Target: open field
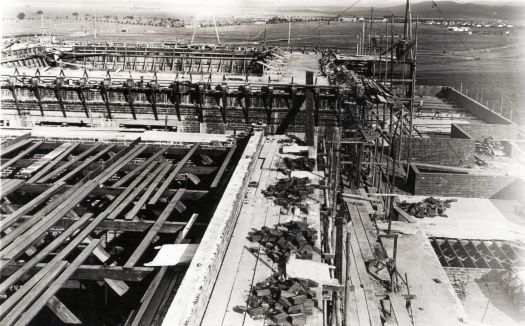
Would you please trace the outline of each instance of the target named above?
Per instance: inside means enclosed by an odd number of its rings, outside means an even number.
[[[448,85],[469,89],[470,94],[483,94],[484,102],[488,100],[491,107],[500,108],[503,100],[503,111],[512,108],[518,112],[525,112],[524,97],[521,93],[525,86],[525,39],[521,30],[517,29],[510,30],[510,35],[503,35],[505,29],[474,29],[472,36],[465,33],[453,33],[440,26],[420,25],[418,29],[418,61],[417,74],[419,84]],[[192,39],[193,28],[171,28],[152,26],[121,24],[97,23],[97,36],[96,41],[92,34],[94,23],[88,20],[50,20],[43,21],[47,32],[61,39],[96,42],[114,41],[119,42],[157,43],[170,41],[188,42]],[[361,34],[363,25],[358,23],[322,22],[304,22],[292,24],[291,39],[291,47],[316,47],[337,49],[342,52],[355,53],[357,35]],[[239,25],[218,27],[222,44],[263,44],[265,29],[267,46],[287,46],[288,24],[271,24],[267,25]],[[40,32],[40,20],[3,20],[2,25],[4,35],[31,34]],[[215,30],[209,27],[197,29],[194,43],[212,43],[216,41]],[[386,34],[386,24],[374,24],[373,33],[377,35]],[[397,39],[403,28],[402,24],[394,24],[394,33]],[[88,31],[88,35],[81,35],[80,31]],[[487,32],[491,34],[483,34],[479,31]]]

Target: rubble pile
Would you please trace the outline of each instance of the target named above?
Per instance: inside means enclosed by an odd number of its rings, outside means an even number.
[[[319,285],[315,282],[310,280],[292,279],[294,278],[286,279],[283,274],[277,273],[251,287],[250,293],[245,306],[235,306],[233,310],[239,313],[247,312],[254,320],[267,318],[279,325],[306,325],[306,316],[313,314],[313,309],[317,304],[316,299],[316,293],[311,289]]]
[[[465,282],[461,280],[454,278],[454,280],[450,282],[455,291],[459,299],[461,300],[465,299],[466,295],[465,286]]]
[[[294,158],[285,157],[284,160],[285,166],[286,164],[287,169],[292,170],[297,170],[308,171],[312,172],[315,166],[315,159],[311,158],[304,157]]]
[[[313,194],[314,188],[310,183],[310,179],[306,177],[304,178],[290,177],[292,178],[285,178],[279,179],[277,183],[269,186],[263,193],[266,197],[273,197],[276,204],[286,208],[293,206],[297,207],[306,212],[306,205],[303,203],[309,194]]]
[[[281,265],[285,265],[292,251],[295,253],[297,258],[304,259],[312,259],[313,248],[318,237],[317,232],[314,228],[309,228],[307,224],[303,222],[290,221],[290,222],[275,225],[274,228],[263,227],[259,230],[249,232],[249,240],[252,242],[259,242],[265,249],[265,253],[273,262]]]
[[[454,199],[441,200],[433,197],[429,197],[420,202],[411,203],[404,201],[398,204],[398,208],[399,207],[409,214],[419,218],[431,217],[432,218],[436,216],[447,217],[445,213],[446,209],[450,207],[450,203],[458,201]]]
[[[493,137],[489,136],[490,137],[484,137],[483,141],[481,142],[477,142],[476,145],[476,152],[487,156],[504,156],[504,150],[503,146],[500,141],[495,140]]]
[[[296,144],[301,146],[304,145],[304,141],[294,135],[285,135],[288,137],[280,139],[277,141],[279,144],[283,144],[288,145]]]

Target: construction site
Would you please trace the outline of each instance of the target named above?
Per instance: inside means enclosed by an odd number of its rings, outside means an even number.
[[[1,160],[0,243],[0,325],[320,325],[373,326],[400,325],[523,325],[525,316],[525,134],[518,124],[453,87],[428,86],[417,83],[417,29],[407,0],[404,28],[394,32],[393,23],[385,36],[374,40],[364,28],[354,53],[344,53],[323,47],[232,47],[216,44],[193,46],[178,44],[110,44],[62,42],[58,44],[16,43],[2,49],[0,71],[0,156]]]

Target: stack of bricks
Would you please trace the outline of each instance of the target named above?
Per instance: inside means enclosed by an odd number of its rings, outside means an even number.
[[[314,170],[315,164],[315,159],[311,158],[304,157],[294,158],[285,157],[284,160],[285,166],[286,164],[287,169],[292,170],[310,171],[310,172]]]
[[[319,286],[317,283],[310,280],[292,279],[287,279],[281,274],[277,273],[252,287],[247,301],[246,306],[238,306],[234,307],[234,311],[241,313],[247,312],[254,320],[268,318],[278,325],[288,326],[289,325],[305,325],[307,316],[313,314],[313,309],[317,303],[315,298],[317,294],[310,288]]]
[[[285,178],[279,179],[277,183],[269,186],[263,193],[266,197],[273,197],[276,204],[287,208],[293,206],[298,207],[307,213],[306,205],[304,203],[308,195],[313,193],[313,187],[310,183],[310,179],[306,177],[304,178],[290,177],[292,178]]]
[[[249,237],[250,241],[260,243],[265,249],[266,255],[275,263],[277,263],[283,267],[290,256],[291,252],[295,253],[296,257],[300,259],[312,259],[313,248],[318,237],[317,232],[314,228],[309,228],[307,224],[303,222],[292,221],[282,224],[277,224],[273,228],[263,227],[259,230],[256,230],[249,233]]]

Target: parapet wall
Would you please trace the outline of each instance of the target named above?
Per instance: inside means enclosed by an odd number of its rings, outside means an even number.
[[[249,107],[249,123],[246,123],[242,108],[229,107],[226,111],[226,124],[222,119],[220,108],[203,108],[203,124],[200,124],[197,115],[197,110],[193,107],[180,107],[181,121],[177,120],[175,109],[173,105],[157,103],[157,108],[159,120],[155,121],[150,105],[136,103],[134,107],[138,118],[133,121],[128,104],[122,103],[111,103],[112,118],[117,123],[136,123],[147,124],[152,123],[163,124],[167,115],[169,126],[177,126],[179,131],[190,132],[223,133],[229,130],[243,130],[251,128],[252,124],[265,124],[267,133],[274,133],[289,111],[286,107],[273,107],[270,124],[267,124],[266,111],[264,107]],[[42,104],[45,116],[41,116],[39,111],[28,110],[32,107],[38,107],[37,100],[33,102],[19,102],[20,107],[23,112],[31,112],[30,120],[36,123],[37,121],[89,122],[80,103],[66,104],[67,119],[63,117],[58,102],[46,102]],[[2,103],[2,119],[10,120],[10,126],[16,126],[15,120],[19,119],[14,102],[6,101]],[[306,111],[302,108],[291,122],[287,130],[291,132],[305,132],[306,120]],[[338,126],[335,114],[330,111],[324,110],[319,112],[319,125],[327,127]],[[105,104],[90,104],[90,110],[95,122],[103,121],[107,111]]]
[[[411,192],[415,195],[453,196],[462,197],[491,198],[513,183],[513,182],[519,178],[510,176],[486,175],[460,173],[442,172],[429,172],[418,169],[415,164],[411,164],[409,169],[408,186]]]
[[[468,137],[456,138],[413,138],[411,148],[411,162],[436,164],[456,166],[468,165],[474,162],[475,146],[475,140]],[[402,153],[401,160],[408,160],[408,152],[409,142],[408,138],[403,137],[401,145],[402,149]],[[399,149],[399,138],[394,141],[394,155],[398,155]]]
[[[465,133],[466,134],[477,141],[481,141],[485,138],[489,136],[497,140],[512,140],[517,139],[518,135],[518,129],[517,125],[513,124],[512,125],[506,124],[462,124],[458,125],[453,123],[451,126],[451,137],[458,138],[465,137]]]
[[[453,101],[480,119],[489,124],[513,124],[513,122],[502,116],[492,111],[487,107],[473,99],[463,94],[452,88],[448,87],[443,87],[440,94]]]

